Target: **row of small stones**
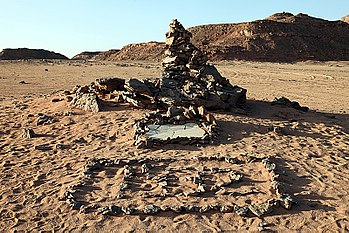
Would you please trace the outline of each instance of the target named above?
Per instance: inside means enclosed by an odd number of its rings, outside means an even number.
[[[166,144],[172,144],[193,145],[197,145],[208,144],[213,142],[213,137],[211,136],[207,133],[205,133],[205,135],[201,138],[178,138],[174,139],[162,140],[150,139],[150,138],[143,135],[138,135],[135,140],[134,145],[135,145],[137,149],[148,148],[150,148],[156,146],[160,146]]]
[[[124,166],[124,179],[119,188],[119,192],[116,198],[125,198],[124,191],[129,188],[135,173],[134,169],[130,166],[134,164],[141,164],[141,172],[146,175],[147,179],[151,179],[156,180],[159,185],[164,191],[160,194],[155,194],[143,193],[142,197],[146,198],[155,197],[166,197],[173,196],[173,194],[169,194],[166,188],[168,179],[168,174],[156,176],[150,174],[151,165],[150,162],[175,162],[175,159],[149,159],[113,160],[103,158],[99,159],[93,159],[90,163],[85,166],[84,174],[86,179],[75,185],[71,186],[69,190],[65,193],[66,202],[70,205],[72,209],[80,209],[80,212],[85,213],[95,209],[100,213],[104,215],[135,214],[156,214],[162,211],[172,211],[177,213],[186,212],[198,212],[203,213],[209,211],[218,211],[223,213],[234,212],[242,216],[246,216],[250,210],[255,215],[259,217],[268,213],[272,212],[275,207],[279,207],[280,205],[286,209],[290,209],[295,202],[292,196],[284,191],[284,184],[278,181],[279,175],[276,170],[276,164],[272,162],[269,157],[262,159],[253,158],[250,162],[261,161],[270,174],[273,189],[278,196],[278,200],[271,199],[264,203],[241,207],[235,204],[222,206],[217,203],[212,205],[198,207],[189,205],[175,206],[165,206],[147,205],[141,210],[134,207],[117,206],[113,205],[101,207],[98,204],[86,206],[83,202],[77,201],[77,193],[88,181],[93,172],[103,169],[103,167]],[[176,194],[187,196],[196,196],[204,193],[208,191],[213,191],[217,194],[226,195],[232,194],[224,190],[224,187],[229,185],[234,182],[240,182],[243,176],[229,169],[215,168],[203,170],[213,173],[230,172],[230,181],[221,183],[213,186],[208,190],[204,185],[203,177],[204,173],[200,172],[193,177],[184,177],[188,180],[192,180],[197,185],[197,189],[187,192]],[[215,156],[209,157],[198,157],[191,159],[183,159],[182,161],[188,160],[206,161],[210,160],[223,161],[235,164],[243,162],[235,158]],[[187,167],[180,170],[198,170],[194,167]],[[170,171],[174,168],[167,168],[166,170]]]

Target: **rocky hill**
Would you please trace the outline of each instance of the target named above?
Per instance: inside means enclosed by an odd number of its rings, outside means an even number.
[[[210,60],[224,60],[241,59],[246,60],[290,62],[304,60],[349,60],[349,45],[347,42],[349,39],[349,25],[340,21],[329,21],[312,17],[304,14],[295,15],[288,13],[277,13],[265,19],[246,23],[232,24],[224,24],[197,26],[189,29],[193,35],[193,42],[203,50],[207,52]]]
[[[134,60],[157,61],[161,61],[164,57],[165,43],[161,42],[149,42],[145,43],[130,44],[125,46],[120,50],[116,50],[116,49],[103,52],[83,52],[74,56],[73,59],[91,60],[100,61],[113,61]]]
[[[83,52],[82,52],[72,57],[73,60],[95,60],[95,57],[101,53],[102,53],[102,51],[98,51],[94,52],[85,51]]]
[[[0,60],[9,60],[30,59],[60,59],[64,60],[69,58],[61,54],[50,51],[49,51],[42,49],[34,49],[22,48],[19,48],[15,49],[3,49],[0,53]]]
[[[161,61],[164,56],[165,44],[166,43],[158,42],[150,42],[146,43],[130,44],[125,46],[117,53],[111,55],[107,60],[111,61],[132,60],[136,60],[157,61]]]
[[[205,52],[211,61],[232,60],[236,59],[245,60],[261,61],[282,62],[290,62],[308,60],[318,60],[322,61],[331,60],[349,60],[349,24],[344,22],[349,20],[347,16],[341,19],[344,21],[331,21],[326,20],[309,16],[305,14],[277,13],[263,20],[258,20],[250,22],[233,24],[217,24],[196,26],[188,29],[192,34],[192,40],[193,44]],[[150,43],[131,44],[124,47],[121,50],[103,58],[96,56],[99,60],[103,59],[112,61],[129,60],[138,60],[159,61],[164,57],[165,45],[160,42],[148,42]]]
[[[72,59],[77,60],[92,60],[101,61],[108,60],[110,56],[111,56],[119,52],[121,50],[117,49],[110,49],[112,50],[104,51],[100,51],[92,52],[86,51],[78,54],[73,57],[72,58]]]

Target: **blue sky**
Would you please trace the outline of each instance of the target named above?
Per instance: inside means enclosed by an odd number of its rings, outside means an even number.
[[[119,48],[130,43],[154,41],[164,41],[164,34],[168,29],[168,25],[172,18],[176,18],[186,27],[216,23],[233,23],[250,21],[265,18],[277,12],[304,13],[329,20],[337,20],[344,16],[349,14],[349,0],[246,0],[242,1],[226,0],[174,0],[170,1],[164,0],[0,0],[0,49],[24,47],[31,48],[42,48],[61,53],[70,57],[82,51],[95,51]]]

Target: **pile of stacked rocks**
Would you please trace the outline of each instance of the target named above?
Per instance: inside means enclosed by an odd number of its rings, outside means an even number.
[[[221,76],[215,67],[207,63],[207,57],[197,48],[190,42],[192,34],[184,28],[181,23],[174,19],[170,24],[170,30],[166,34],[166,44],[167,48],[165,52],[166,56],[163,61],[163,75],[160,81],[159,86],[158,101],[170,105],[177,105],[186,106],[191,105],[204,106],[208,109],[230,110],[237,107],[241,107],[245,103],[246,97],[246,90],[240,87],[232,85],[228,80]]]
[[[173,143],[186,142],[196,143],[201,142],[210,142],[214,134],[212,129],[215,125],[210,118],[214,119],[212,115],[207,113],[206,110],[221,110],[230,111],[238,107],[242,107],[246,100],[246,90],[240,87],[232,85],[227,79],[223,77],[214,66],[207,63],[207,57],[190,42],[192,36],[190,32],[185,29],[181,23],[174,19],[170,24],[170,30],[166,34],[166,56],[163,61],[163,74],[161,78],[155,79],[141,80],[133,78],[125,81],[119,78],[102,78],[87,86],[73,88],[73,92],[69,92],[71,105],[84,110],[96,112],[102,110],[104,102],[103,100],[107,95],[118,102],[126,102],[138,107],[156,109],[163,111],[176,109],[176,114],[163,117],[162,123],[154,124],[158,119],[159,114],[154,114],[141,120],[136,124],[135,133],[135,145],[140,148],[169,142]],[[184,137],[187,133],[192,136]],[[183,125],[174,127],[170,125]]]
[[[193,45],[190,41],[192,34],[183,27],[181,23],[174,19],[170,24],[170,30],[166,34],[166,44],[167,48],[165,52],[166,57],[163,61],[162,65],[165,73],[174,74],[180,73],[186,75],[190,75],[190,71],[192,74],[196,74],[200,73],[200,70],[204,69],[208,60],[206,56],[197,48]]]
[[[119,101],[127,102],[137,107],[148,108],[160,108],[165,109],[171,106],[181,106],[188,107],[192,105],[199,106],[203,106],[207,109],[224,110],[228,111],[241,106],[246,102],[246,90],[240,87],[232,85],[226,78],[222,77],[215,67],[207,63],[207,57],[197,48],[190,41],[191,37],[191,33],[184,28],[175,18],[170,24],[170,30],[166,34],[166,56],[163,61],[163,74],[161,78],[145,80],[132,79],[125,81],[119,78],[107,78],[99,79],[88,87],[84,88],[84,92],[77,92],[71,105],[87,110],[98,111],[97,104],[89,107],[92,98],[95,103],[100,102],[96,96],[88,93],[95,93],[96,95],[109,93]]]

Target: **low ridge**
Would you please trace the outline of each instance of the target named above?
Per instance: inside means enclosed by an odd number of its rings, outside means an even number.
[[[3,49],[0,53],[0,60],[9,60],[30,59],[59,59],[66,60],[69,58],[59,53],[55,53],[55,52],[42,49],[34,49],[22,48],[12,49],[6,48],[8,49]]]
[[[290,13],[282,12],[284,13],[277,13],[265,19],[242,23],[226,24],[216,24],[196,26],[188,29],[192,34],[192,43],[206,53],[210,61],[232,60],[236,59],[243,60],[260,61],[283,62],[291,62],[307,60],[318,60],[322,61],[333,60],[349,60],[349,30],[348,17],[343,17],[342,20],[334,21],[330,21],[303,14],[294,15]],[[156,42],[148,42],[150,43],[131,44],[125,46],[119,51],[106,58],[106,60],[114,61],[127,60],[136,60],[159,61],[163,58],[163,53],[165,49],[164,43]]]

